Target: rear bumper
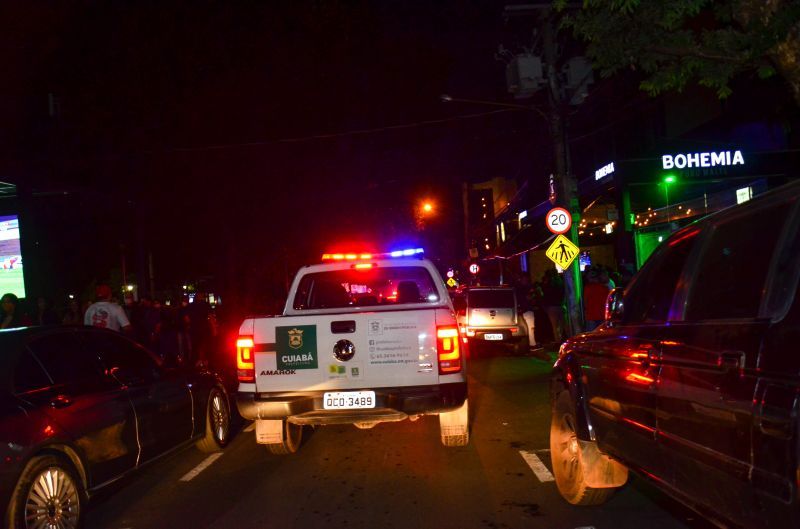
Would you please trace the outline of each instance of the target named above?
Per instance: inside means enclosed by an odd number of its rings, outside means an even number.
[[[237,393],[237,406],[240,414],[243,418],[251,420],[262,419],[284,419],[291,418],[293,423],[304,424],[324,424],[400,420],[410,415],[434,414],[453,410],[459,408],[467,397],[467,382],[461,382],[428,386],[419,386],[384,388],[375,388],[376,400],[376,408],[363,410],[323,410],[323,391],[260,393]]]
[[[472,336],[467,336],[468,340],[473,342],[500,343],[517,343],[526,338],[527,338],[527,334],[519,329],[514,333],[508,328],[493,329],[491,328],[470,328],[474,335]],[[502,340],[487,340],[485,336],[488,334],[502,334]]]

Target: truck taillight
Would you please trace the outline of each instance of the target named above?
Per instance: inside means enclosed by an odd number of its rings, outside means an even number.
[[[437,327],[437,348],[439,364],[439,374],[449,374],[461,371],[461,350],[459,340],[458,326],[453,325],[451,326],[441,326]]]
[[[237,353],[237,374],[239,382],[247,382],[251,383],[255,381],[254,346],[254,341],[252,337],[246,336],[239,336],[236,343]]]

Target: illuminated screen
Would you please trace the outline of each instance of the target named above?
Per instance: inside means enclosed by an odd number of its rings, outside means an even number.
[[[23,266],[20,243],[19,218],[15,215],[9,216],[0,216],[0,296],[6,293],[12,293],[21,298],[25,297]]]

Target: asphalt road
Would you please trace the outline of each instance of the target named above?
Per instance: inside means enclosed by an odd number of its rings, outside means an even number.
[[[604,507],[572,507],[562,500],[549,476],[548,438],[550,414],[546,384],[551,363],[537,358],[494,356],[470,363],[470,403],[473,422],[470,446],[448,450],[440,444],[437,417],[424,417],[415,422],[381,424],[368,431],[349,426],[331,426],[315,429],[295,456],[273,456],[255,442],[246,422],[223,454],[208,456],[191,447],[151,466],[94,500],[86,521],[86,528],[310,528],[314,527],[365,528],[444,528],[642,529],[706,529],[710,526],[635,476]]]

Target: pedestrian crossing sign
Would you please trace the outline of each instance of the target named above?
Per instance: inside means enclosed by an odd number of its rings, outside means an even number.
[[[546,251],[546,256],[563,269],[567,269],[580,252],[579,247],[563,235],[558,235],[550,246]]]

